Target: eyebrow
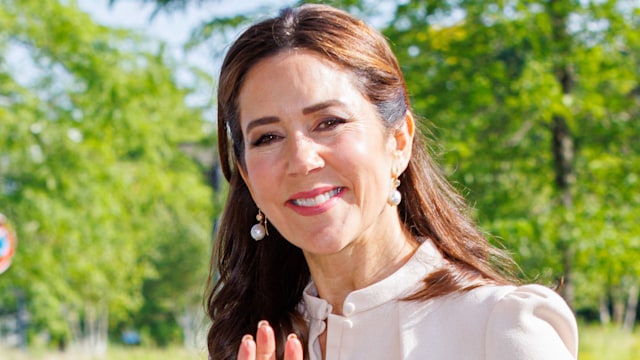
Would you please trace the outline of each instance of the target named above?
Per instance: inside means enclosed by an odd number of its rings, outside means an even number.
[[[266,116],[268,117],[264,117],[253,120],[248,123],[246,130],[245,130],[248,135],[252,129],[259,126],[269,124],[276,123],[280,121],[281,120],[277,117],[273,116]]]
[[[342,107],[346,106],[342,101],[338,100],[328,100],[306,107],[302,109],[302,114],[305,115],[320,111],[327,108],[335,106]],[[248,135],[251,130],[258,126],[276,123],[280,121],[279,117],[273,116],[268,116],[256,119],[249,122],[245,130]]]
[[[342,101],[336,100],[329,100],[313,105],[312,105],[303,109],[302,112],[305,115],[325,109],[334,106],[345,107],[345,105]]]

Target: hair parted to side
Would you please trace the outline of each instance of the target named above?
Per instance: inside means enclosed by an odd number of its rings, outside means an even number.
[[[302,251],[288,242],[272,226],[267,240],[257,243],[250,237],[249,230],[254,223],[258,209],[239,173],[238,166],[244,166],[244,142],[239,119],[238,97],[247,73],[259,61],[287,50],[302,49],[312,51],[351,72],[356,87],[376,106],[381,119],[388,128],[394,127],[411,109],[404,78],[397,61],[386,40],[379,32],[345,12],[329,6],[309,4],[283,10],[278,16],[255,24],[241,34],[228,50],[221,69],[218,91],[218,146],[223,174],[230,183],[229,193],[214,244],[206,305],[212,324],[208,334],[208,349],[212,359],[234,359],[243,334],[254,333],[259,320],[267,319],[275,330],[278,358],[282,358],[287,333],[296,333],[306,347],[307,327],[298,307],[304,288],[311,279]],[[510,282],[501,269],[510,267],[510,260],[504,253],[491,246],[468,215],[466,203],[444,178],[428,153],[424,136],[416,131],[411,157],[407,170],[400,176],[403,201],[397,207],[406,228],[418,239],[431,238],[450,264],[425,279],[423,289],[406,300],[419,301],[457,291],[468,290],[488,282],[504,284]]]

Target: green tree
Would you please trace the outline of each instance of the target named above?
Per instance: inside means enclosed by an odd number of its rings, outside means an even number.
[[[393,21],[386,31],[400,54],[417,110],[433,121],[438,139],[444,139],[444,158],[452,177],[468,191],[467,196],[476,205],[480,222],[513,250],[526,272],[564,278],[564,296],[576,308],[593,307],[599,293],[612,294],[612,286],[623,286],[622,279],[628,278],[628,288],[637,293],[638,265],[638,226],[629,216],[640,204],[633,188],[640,170],[639,147],[632,139],[640,136],[640,125],[632,120],[638,111],[637,93],[639,72],[637,31],[639,4],[612,1],[590,2],[566,1],[484,1],[462,2],[458,8],[447,3],[410,1],[398,7]],[[606,249],[619,251],[623,255],[614,257]]]
[[[72,2],[3,0],[0,9],[0,196],[0,208],[13,222],[21,242],[12,268],[0,277],[0,297],[10,304],[11,288],[24,289],[28,302],[33,330],[48,330],[55,338],[71,340],[73,344],[99,352],[105,350],[107,329],[131,321],[130,314],[139,310],[144,302],[160,299],[144,299],[143,284],[152,281],[165,281],[165,291],[156,294],[173,303],[176,314],[201,303],[193,295],[205,280],[213,213],[211,190],[196,162],[177,149],[180,142],[201,140],[213,135],[205,132],[203,109],[187,108],[184,100],[191,90],[177,85],[175,66],[159,44],[151,43],[138,34],[97,25]],[[20,53],[20,64],[10,58]]]

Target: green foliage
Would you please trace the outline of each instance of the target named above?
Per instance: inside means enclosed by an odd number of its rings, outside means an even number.
[[[552,281],[563,274],[562,250],[571,249],[578,296],[577,307],[597,307],[598,295],[628,277],[638,279],[640,228],[634,217],[640,207],[637,185],[640,168],[640,148],[637,141],[640,136],[638,82],[640,68],[637,26],[640,19],[637,4],[611,1],[595,2],[548,2],[544,3],[489,1],[461,2],[464,16],[454,19],[449,3],[441,4],[409,1],[398,6],[394,19],[385,32],[395,47],[407,78],[416,111],[432,120],[436,135],[443,145],[442,158],[450,175],[476,207],[479,220],[486,229],[500,237],[530,276],[542,276]],[[565,119],[576,147],[573,164],[575,180],[571,185],[572,208],[562,206],[560,189],[555,184],[551,123],[554,116]],[[569,90],[561,81],[560,69],[568,69],[571,77]]]
[[[212,218],[212,195],[197,164],[185,154],[178,151],[178,143],[213,135],[203,133],[202,109],[187,108],[185,98],[191,90],[178,86],[161,46],[153,48],[136,33],[99,26],[73,5],[55,1],[3,1],[0,10],[0,189],[0,209],[12,222],[19,238],[18,251],[11,269],[0,277],[0,298],[10,298],[11,288],[20,288],[26,291],[33,324],[65,337],[70,335],[69,322],[84,320],[98,309],[107,308],[112,325],[124,321],[146,301],[165,300],[177,312],[188,303],[199,302],[195,295],[205,280]],[[152,295],[142,293],[143,284],[150,281],[163,282],[163,286]],[[16,53],[24,54],[19,68],[6,59]]]

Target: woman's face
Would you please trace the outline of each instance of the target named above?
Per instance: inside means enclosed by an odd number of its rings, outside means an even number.
[[[412,132],[411,116],[407,115],[407,122],[398,130],[385,129],[373,104],[366,99],[354,85],[351,73],[309,51],[299,50],[286,52],[264,59],[250,69],[239,94],[240,123],[245,142],[245,168],[243,176],[258,207],[266,214],[270,226],[275,226],[286,239],[309,254],[333,254],[355,242],[372,240],[370,236],[382,236],[392,228],[397,228],[397,209],[387,204],[393,170],[402,172],[407,165]]]

